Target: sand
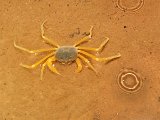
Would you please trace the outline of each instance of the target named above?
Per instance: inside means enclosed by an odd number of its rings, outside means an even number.
[[[116,0],[41,0],[0,0],[0,86],[0,120],[159,120],[160,118],[160,43],[160,2],[157,0],[145,0],[144,4],[139,0],[119,0],[119,7]],[[97,75],[83,63],[83,70],[79,73],[75,73],[76,67],[75,61],[72,65],[63,65],[57,62],[54,64],[62,76],[57,75],[46,69],[43,80],[40,80],[40,73],[41,65],[35,69],[29,70],[18,65],[22,63],[30,65],[44,57],[47,53],[36,55],[27,53],[16,49],[13,44],[15,40],[18,45],[30,49],[52,48],[52,46],[44,43],[41,35],[40,26],[44,20],[47,20],[45,27],[45,35],[60,45],[72,45],[77,41],[87,35],[91,25],[94,25],[92,40],[82,45],[88,47],[97,47],[105,40],[105,36],[111,38],[101,53],[93,53],[99,57],[109,57],[121,53],[122,57],[107,64],[91,60],[98,73]],[[117,80],[120,72],[126,69],[131,69],[141,76],[143,87],[134,93],[128,93],[119,87]]]

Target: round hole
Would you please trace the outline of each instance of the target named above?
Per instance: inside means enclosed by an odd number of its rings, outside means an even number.
[[[118,84],[121,89],[127,92],[133,93],[131,92],[137,92],[142,86],[142,80],[139,74],[132,70],[124,69],[126,70],[124,70],[121,72],[120,73],[118,76]]]
[[[144,4],[144,0],[117,0],[117,5],[121,10],[126,11],[136,11],[140,9]]]

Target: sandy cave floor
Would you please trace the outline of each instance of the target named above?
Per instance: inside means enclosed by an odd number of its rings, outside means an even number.
[[[119,0],[119,6],[117,6],[117,0],[32,0],[0,0],[0,75],[0,120],[159,120],[160,118],[160,32],[160,0],[145,0],[142,6],[142,0]],[[59,76],[54,74],[47,69],[44,75],[44,79],[40,81],[40,66],[33,70],[27,70],[19,66],[20,63],[31,64],[43,57],[43,53],[37,56],[23,52],[14,48],[13,43],[15,41],[20,45],[26,48],[32,49],[47,48],[52,47],[44,43],[40,35],[40,26],[46,18],[45,31],[46,36],[57,42],[61,45],[73,45],[76,41],[85,36],[88,32],[90,25],[94,25],[92,40],[82,46],[98,47],[106,35],[110,40],[103,51],[97,56],[111,56],[121,52],[122,57],[107,64],[91,61],[98,72],[98,76],[83,63],[83,69],[81,73],[75,73],[76,64],[67,65],[63,65],[56,63],[56,67],[63,76]],[[118,74],[125,69],[131,69],[137,73],[142,81],[142,88],[135,93],[128,93],[122,90],[117,83]]]

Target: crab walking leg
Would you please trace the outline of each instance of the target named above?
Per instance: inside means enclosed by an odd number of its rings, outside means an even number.
[[[108,43],[109,39],[110,38],[106,37],[106,40],[100,44],[101,45],[97,48],[95,48],[83,47],[79,46],[81,47],[77,47],[79,48],[77,49],[90,51],[94,51],[98,52],[102,50],[107,43]]]
[[[89,34],[90,35],[86,36],[75,43],[74,46],[78,46],[80,44],[84,42],[88,42],[89,40],[92,36],[92,34],[93,26],[91,26],[89,33]]]
[[[52,48],[44,49],[34,50],[30,50],[23,47],[19,46],[14,42],[14,47],[23,51],[30,53],[36,53],[47,52],[56,50],[58,48]]]
[[[28,65],[20,63],[22,64],[19,65],[25,68],[32,69],[36,67],[43,62],[48,58],[54,55],[54,53],[50,53],[50,54],[40,60],[32,65]]]
[[[76,72],[81,72],[82,68],[81,60],[78,58],[76,60],[77,68]]]
[[[46,62],[44,63],[43,64],[41,69],[41,73],[40,78],[42,81],[43,77],[43,76],[46,64],[48,63]]]
[[[51,45],[54,46],[59,47],[59,45],[48,38],[44,35],[44,25],[46,21],[46,19],[41,25],[41,36],[45,41],[46,42]]]
[[[78,51],[78,52],[91,58],[97,61],[101,62],[105,61],[106,63],[115,59],[121,57],[121,54],[119,53],[116,55],[110,57],[104,58],[99,58],[91,54],[81,50]]]
[[[79,54],[78,57],[82,59],[83,61],[87,63],[87,64],[93,71],[97,73],[97,72],[93,66],[88,59],[83,56]]]
[[[51,57],[53,58],[49,58],[47,61],[47,65],[50,70],[54,73],[59,74],[57,75],[61,75],[57,70],[54,65],[53,63],[55,60],[56,62],[55,57]]]

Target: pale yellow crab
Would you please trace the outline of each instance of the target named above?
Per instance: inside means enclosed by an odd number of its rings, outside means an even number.
[[[89,41],[90,38],[91,40],[93,26],[91,26],[88,37],[86,36],[78,41],[73,45],[69,46],[61,46],[51,40],[45,36],[44,35],[44,25],[46,21],[44,21],[41,26],[41,35],[44,40],[44,41],[53,46],[52,48],[35,50],[29,50],[20,46],[16,45],[15,41],[14,43],[14,47],[15,47],[26,52],[31,53],[52,52],[50,54],[38,61],[32,65],[31,66],[23,64],[19,64],[23,67],[30,69],[32,69],[36,67],[42,63],[41,74],[41,81],[42,79],[46,64],[50,70],[55,73],[60,75],[60,74],[57,70],[54,65],[54,62],[57,61],[61,63],[67,63],[76,62],[77,66],[77,70],[75,71],[79,72],[83,69],[82,68],[81,60],[85,62],[91,69],[97,73],[93,66],[88,59],[89,58],[91,58],[97,61],[101,62],[103,61],[108,62],[121,56],[120,53],[114,56],[109,57],[105,58],[99,58],[95,56],[88,52],[89,51],[93,51],[97,52],[101,51],[108,41],[109,39],[107,36],[106,39],[98,48],[84,47],[78,46],[82,43]]]

